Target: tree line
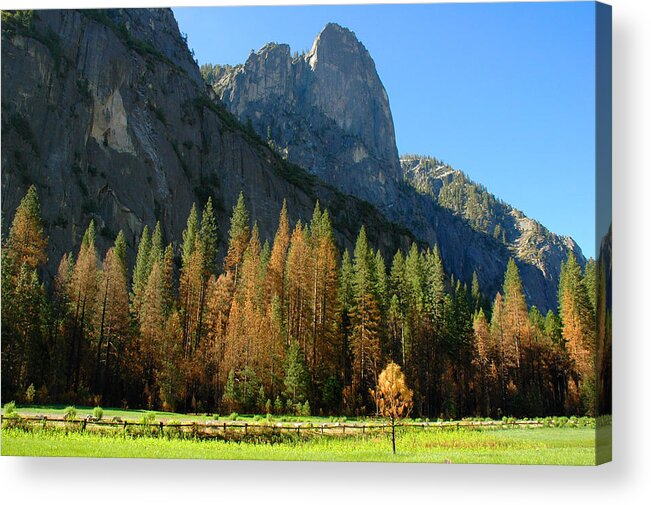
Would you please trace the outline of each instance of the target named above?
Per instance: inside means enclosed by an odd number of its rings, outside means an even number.
[[[178,248],[165,243],[160,224],[143,228],[132,273],[127,266],[125,237],[121,231],[102,259],[95,245],[95,226],[91,220],[76,254],[64,254],[50,287],[40,281],[47,245],[36,191],[33,186],[19,205],[2,249],[2,401],[87,403],[174,411],[306,413],[369,415],[377,412],[372,393],[387,363],[399,364],[413,393],[413,413],[419,417],[522,416],[592,413],[594,406],[595,263],[591,260],[583,271],[571,253],[563,264],[558,295],[558,312],[542,313],[527,305],[516,262],[509,260],[502,289],[492,301],[483,297],[476,274],[469,286],[447,274],[437,247],[421,251],[414,243],[407,251],[398,250],[389,263],[369,243],[362,225],[353,251],[338,250],[328,212],[316,204],[311,221],[291,224],[284,204],[273,242],[262,243],[257,225],[251,223],[242,193],[233,209],[224,260],[218,260],[218,231],[211,198],[200,211],[193,205]]]

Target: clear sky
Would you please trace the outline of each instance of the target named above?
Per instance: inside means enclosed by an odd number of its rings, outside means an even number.
[[[399,153],[430,154],[467,173],[472,179],[487,186],[488,190],[555,232],[574,237],[587,256],[594,256],[594,215],[595,117],[594,4],[590,2],[530,3],[239,7],[175,8],[174,13],[199,63],[241,64],[254,51],[271,41],[289,44],[293,51],[309,50],[313,40],[327,22],[333,21],[351,29],[369,50],[390,99]]]

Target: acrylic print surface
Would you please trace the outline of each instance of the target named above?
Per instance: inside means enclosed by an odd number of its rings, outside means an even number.
[[[592,465],[611,460],[610,6],[588,2],[552,3],[295,6],[19,11],[2,11],[2,455]]]

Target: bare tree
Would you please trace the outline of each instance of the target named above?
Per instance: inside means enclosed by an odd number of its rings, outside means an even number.
[[[413,392],[407,386],[405,377],[399,365],[393,363],[389,363],[379,376],[378,383],[375,391],[370,391],[372,396],[376,403],[380,415],[387,418],[391,419],[392,431],[392,445],[393,453],[396,454],[395,435],[395,428],[396,420],[405,417],[410,413],[413,403]]]

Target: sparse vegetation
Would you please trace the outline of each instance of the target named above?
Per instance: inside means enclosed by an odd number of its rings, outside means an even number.
[[[64,419],[69,420],[73,420],[77,418],[77,409],[73,406],[69,406],[65,408],[64,413]]]
[[[93,409],[93,417],[98,420],[102,420],[104,412],[102,408],[98,406]]]

